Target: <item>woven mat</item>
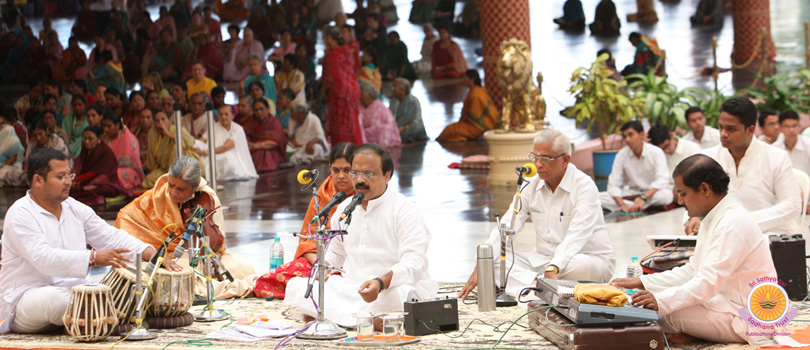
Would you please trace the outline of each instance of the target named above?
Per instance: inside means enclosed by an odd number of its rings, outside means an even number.
[[[525,306],[499,308],[491,312],[478,312],[476,304],[465,304],[459,300],[459,321],[461,330],[446,334],[436,334],[422,337],[419,343],[402,346],[403,349],[457,349],[490,348],[502,335],[512,322],[526,312]],[[111,336],[104,341],[92,343],[81,343],[60,332],[52,334],[38,335],[7,334],[0,336],[0,349],[109,349],[119,338]],[[227,321],[207,323],[196,322],[188,327],[170,330],[153,330],[159,335],[156,340],[132,342],[126,341],[114,347],[120,350],[160,350],[172,342],[205,338],[208,333],[220,329]],[[272,319],[283,320],[294,324],[297,329],[306,325],[302,322],[301,313],[293,306],[285,305],[280,300],[268,301],[254,299],[250,300],[239,300],[234,304],[216,306],[236,317],[252,314],[265,314]],[[550,349],[558,349],[555,345],[536,333],[528,327],[527,317],[523,317],[506,335],[498,347],[506,347],[543,350]],[[171,344],[170,350],[190,349],[201,350],[274,348],[281,339],[256,342],[236,342],[214,341],[212,345],[203,348],[183,343]],[[288,349],[345,349],[353,347],[338,344],[336,341],[318,341],[295,339],[283,348]],[[755,349],[742,344],[720,344],[697,343],[685,345],[690,349]],[[810,307],[794,301],[791,306],[799,309],[799,316],[795,319],[810,321]],[[443,288],[440,297],[456,295],[460,285],[442,284]],[[792,331],[806,327],[810,323],[793,321],[788,328]],[[473,320],[468,330],[460,337],[461,332]],[[197,305],[192,312],[202,308]],[[353,336],[355,332],[349,331],[349,336]]]

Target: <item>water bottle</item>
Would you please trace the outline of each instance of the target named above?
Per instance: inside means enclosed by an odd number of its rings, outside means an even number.
[[[284,249],[280,241],[280,237],[275,237],[272,245],[270,249],[270,271],[274,272],[276,268],[284,264]]]
[[[630,264],[627,266],[626,275],[627,278],[642,277],[643,271],[637,256],[632,256]],[[627,293],[631,295],[638,291],[635,289],[627,289]]]

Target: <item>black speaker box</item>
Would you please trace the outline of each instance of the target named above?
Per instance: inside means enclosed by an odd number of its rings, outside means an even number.
[[[784,288],[791,300],[802,300],[808,295],[807,284],[807,276],[805,250],[805,241],[801,234],[770,235],[770,248],[773,261],[777,274],[778,279],[787,285]]]

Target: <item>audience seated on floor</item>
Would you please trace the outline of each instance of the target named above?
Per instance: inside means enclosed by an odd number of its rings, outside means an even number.
[[[297,102],[292,102],[290,109],[291,114],[289,130],[290,135],[286,150],[288,154],[292,153],[285,165],[289,167],[304,164],[309,164],[320,159],[326,158],[329,153],[330,148],[323,130],[320,119],[310,111],[308,105]]]
[[[496,280],[500,280],[498,264],[505,263],[509,268],[506,292],[517,297],[523,287],[533,285],[536,278],[543,278],[608,282],[613,274],[615,263],[612,244],[607,232],[600,203],[598,190],[593,180],[570,162],[572,150],[570,140],[556,129],[544,129],[534,138],[534,145],[529,157],[540,171],[538,176],[530,178],[527,187],[522,191],[516,208],[509,208],[501,219],[505,222],[514,222],[515,234],[520,233],[527,219],[531,218],[535,228],[534,250],[507,254],[507,260],[495,260]],[[466,298],[477,284],[477,266],[458,297]],[[500,251],[500,235],[497,226],[492,232],[487,242],[495,252]]]
[[[432,24],[428,23],[423,25],[423,29],[425,36],[420,53],[421,53],[421,59],[412,63],[417,73],[427,73],[432,71],[432,52],[435,42],[439,40],[439,38],[436,34]]]
[[[701,0],[698,4],[695,15],[691,16],[690,20],[693,26],[719,25],[723,23],[723,6],[721,5],[719,0]]]
[[[248,27],[244,29],[243,39],[241,43],[236,46],[229,57],[225,61],[223,76],[223,80],[229,82],[235,82],[240,81],[246,77],[249,73],[248,59],[252,55],[264,56],[264,49],[261,42],[254,39],[254,34],[252,29]]]
[[[290,89],[282,89],[279,94],[278,98],[279,104],[277,107],[277,113],[275,115],[281,123],[282,127],[287,135],[289,135],[289,125],[291,114],[291,106],[295,98],[295,93]]]
[[[182,121],[182,126],[195,140],[192,147],[194,151],[199,154],[207,149],[208,129],[208,121],[206,115],[206,105],[209,101],[207,93],[199,92],[189,98],[189,113],[183,116]]]
[[[389,107],[395,118],[399,131],[402,144],[406,144],[422,142],[429,140],[425,128],[422,118],[421,107],[419,100],[411,94],[411,82],[404,78],[396,78],[393,84],[393,97],[390,102]]]
[[[401,140],[399,130],[393,115],[389,109],[377,98],[378,93],[374,86],[369,83],[365,82],[361,84],[361,104],[360,119],[364,137],[368,142],[372,142],[388,148],[401,145]]]
[[[435,79],[450,79],[459,78],[464,75],[468,68],[466,60],[457,43],[451,40],[450,34],[448,28],[439,27],[439,40],[434,43],[432,53],[432,77]]]
[[[666,125],[662,124],[654,124],[648,130],[647,135],[649,143],[662,149],[665,153],[669,171],[672,170],[685,158],[701,152],[700,146],[694,142],[676,137],[674,132],[670,131]],[[673,184],[673,178],[669,175],[670,184]]]
[[[249,74],[242,82],[241,87],[243,89],[242,94],[250,92],[250,86],[253,82],[257,82],[262,85],[264,92],[264,97],[273,101],[274,104],[278,104],[277,91],[274,79],[265,68],[265,61],[261,55],[251,55],[248,60]]]
[[[193,95],[200,92],[210,96],[211,90],[217,86],[217,84],[213,79],[206,77],[206,64],[202,61],[194,61],[191,65],[191,78],[186,81],[187,93],[189,99]]]
[[[706,118],[701,107],[694,106],[687,109],[685,112],[686,119],[689,130],[682,138],[696,143],[703,149],[707,149],[720,144],[720,134],[718,130],[713,127],[706,124]]]
[[[111,148],[100,139],[103,134],[102,129],[94,126],[89,126],[82,132],[82,147],[81,152],[75,160],[71,174],[76,177],[71,181],[70,196],[78,201],[90,206],[105,205],[106,199],[121,196],[132,197],[132,192],[126,189],[121,183],[118,176],[118,163],[115,154]]]
[[[154,115],[158,109],[154,110],[150,108],[144,108],[140,114],[137,123],[131,130],[131,132],[137,140],[139,145],[139,151],[142,167],[145,166],[148,147],[148,134],[154,124]],[[147,169],[143,169],[146,174]]]
[[[615,286],[640,290],[632,295],[632,304],[637,307],[644,307],[658,312],[660,325],[667,334],[669,342],[682,343],[697,341],[706,341],[732,343],[747,343],[754,346],[798,344],[788,337],[774,336],[768,332],[759,332],[761,328],[751,325],[737,312],[750,304],[751,282],[759,279],[776,277],[768,241],[745,206],[733,195],[727,170],[714,160],[704,155],[693,155],[681,162],[673,172],[679,203],[683,204],[689,217],[702,220],[699,230],[695,252],[686,265],[669,271],[632,278],[618,278],[610,283]],[[753,132],[754,113],[750,127]]]
[[[328,319],[342,326],[356,325],[355,313],[379,313],[402,312],[403,302],[415,298],[422,300],[433,298],[438,291],[438,284],[432,280],[428,272],[429,262],[427,256],[431,235],[418,208],[410,201],[388,184],[394,172],[394,163],[387,149],[372,143],[359,146],[351,158],[351,173],[355,189],[365,195],[362,204],[357,206],[353,215],[352,223],[344,240],[333,240],[324,260],[344,268],[345,274],[330,276],[324,286],[324,313]],[[311,301],[303,296],[308,283],[307,278],[295,277],[288,282],[284,303],[297,306],[305,316],[315,317],[317,313]],[[331,227],[337,227],[340,220],[345,222],[338,214],[331,217]],[[336,212],[343,212],[350,202],[346,201],[337,206]],[[363,235],[363,231],[379,233],[374,235]]]
[[[477,70],[469,69],[466,73],[463,79],[463,84],[468,87],[469,91],[462,108],[460,120],[447,126],[442,132],[436,140],[442,142],[458,142],[471,141],[480,138],[487,131],[496,128],[499,123],[499,114],[497,108],[487,93],[485,88],[481,84],[481,79]]]
[[[633,74],[642,74],[646,75],[650,71],[658,67],[654,74],[658,76],[664,76],[664,72],[665,64],[658,65],[662,52],[656,40],[643,35],[637,32],[632,32],[629,36],[629,40],[636,49],[632,63],[626,66],[622,71],[622,75],[627,76]]]
[[[408,58],[408,49],[405,43],[400,40],[400,35],[395,31],[393,31],[388,34],[389,39],[385,50],[383,63],[381,69],[382,76],[388,80],[392,80],[399,77],[403,77],[410,80],[416,80],[416,73]]]
[[[85,128],[89,126],[86,113],[86,102],[83,95],[75,95],[72,111],[69,115],[65,116],[62,121],[62,125],[68,137],[68,144],[73,160],[77,158],[81,152],[82,146],[82,135]]]
[[[152,188],[157,180],[168,172],[173,162],[177,159],[176,152],[175,127],[169,119],[165,111],[157,111],[154,116],[154,125],[149,133],[148,143],[147,160],[145,165],[150,171],[145,177],[141,187],[145,188]],[[191,157],[197,160],[202,164],[202,162],[196,153],[192,150],[195,140],[184,128],[181,128],[181,132],[183,155]]]
[[[800,213],[801,201],[801,191],[793,173],[789,156],[785,151],[769,145],[753,137],[757,119],[757,111],[753,102],[743,97],[733,97],[725,101],[721,106],[721,112],[718,124],[724,135],[724,141],[720,144],[702,152],[717,161],[730,176],[729,194],[737,199],[749,213],[749,217],[759,225],[760,230],[767,234],[773,234],[785,232],[798,232],[797,219]],[[698,233],[699,219],[693,216],[686,225],[687,234]]]
[[[412,23],[419,24],[428,22],[429,23],[433,21],[434,15],[436,9],[437,1],[435,0],[413,0],[411,10],[409,16],[409,21]]]
[[[374,87],[378,96],[381,96],[382,84],[382,75],[379,66],[379,55],[377,51],[374,47],[368,46],[362,50],[361,62],[362,66],[359,73],[359,80],[361,84],[368,83]]]
[[[112,113],[107,113],[102,121],[104,135],[103,142],[107,144],[113,152],[117,160],[118,166],[117,172],[119,181],[123,187],[129,190],[134,190],[140,188],[144,178],[144,174],[140,154],[140,146],[137,137],[131,133],[129,128],[124,125],[121,119],[116,115]]]
[[[253,115],[242,125],[245,131],[254,166],[258,172],[266,172],[276,170],[286,159],[285,151],[287,142],[287,138],[283,131],[280,121],[271,114],[269,104],[266,99],[259,99],[254,101],[253,108]]]
[[[579,0],[566,0],[563,6],[563,16],[559,18],[554,18],[554,23],[558,24],[561,29],[572,29],[576,30],[585,28],[585,17],[581,1]]]
[[[620,35],[621,22],[616,11],[616,4],[611,0],[601,0],[595,9],[594,22],[589,25],[589,29],[593,35],[616,36]]]
[[[673,200],[673,193],[669,184],[670,174],[664,152],[659,148],[645,142],[646,137],[641,121],[630,121],[621,127],[622,136],[626,144],[617,154],[608,180],[607,191],[600,193],[600,200],[603,208],[610,211],[618,210],[624,213],[638,213],[652,206],[662,206],[671,204]]]
[[[279,70],[277,64],[276,67],[277,67],[274,79],[277,93],[283,89],[288,88],[294,91],[297,94],[295,100],[301,102],[307,102],[305,88],[306,85],[304,73],[295,68],[299,59],[294,55],[285,55],[281,64],[281,69]]]
[[[10,182],[6,179],[11,177],[9,173],[15,174],[19,177],[23,164],[25,150],[16,133],[10,116],[10,112],[4,107],[0,112],[0,188],[9,185],[13,185],[16,181]],[[15,169],[18,171],[11,171]]]
[[[225,1],[219,0],[217,2],[215,12],[223,22],[233,22],[242,20],[246,20],[250,15],[250,11],[246,9],[245,0],[229,0]]]
[[[759,128],[762,133],[758,138],[759,140],[769,144],[773,144],[778,141],[781,141],[784,137],[780,129],[780,116],[778,112],[771,110],[765,110],[759,113],[758,122]]]
[[[234,108],[230,105],[224,105],[219,108],[218,118],[220,119],[213,125],[214,133],[214,143],[216,157],[214,158],[216,166],[217,179],[225,181],[232,180],[246,180],[258,178],[250,153],[245,132],[241,125],[233,122],[234,116]],[[209,165],[208,150],[206,149],[201,156],[207,168]]]

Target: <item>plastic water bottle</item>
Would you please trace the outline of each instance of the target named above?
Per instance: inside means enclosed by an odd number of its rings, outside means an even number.
[[[280,241],[280,237],[275,237],[272,245],[270,249],[270,269],[272,273],[276,268],[284,264],[284,249]]]
[[[643,271],[637,256],[632,256],[630,264],[627,266],[626,275],[627,278],[641,277],[643,275]],[[631,295],[638,291],[635,289],[627,289],[627,293]]]

